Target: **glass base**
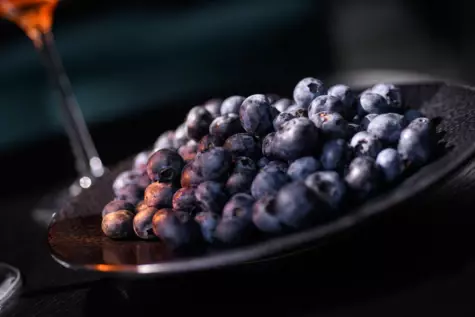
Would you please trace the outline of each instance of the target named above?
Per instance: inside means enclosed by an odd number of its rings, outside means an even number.
[[[21,288],[22,282],[20,271],[16,268],[4,263],[0,263],[0,312],[4,313],[3,312],[13,305],[15,299]]]

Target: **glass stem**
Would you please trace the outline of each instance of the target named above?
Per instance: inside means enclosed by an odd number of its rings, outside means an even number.
[[[75,159],[76,170],[80,178],[87,177],[92,181],[103,174],[104,168],[95,147],[78,103],[74,94],[68,77],[65,71],[55,45],[53,34],[50,32],[42,33],[41,31],[39,40],[34,41],[36,47],[42,57],[53,82],[60,94],[61,99],[60,106],[64,127],[69,139]]]

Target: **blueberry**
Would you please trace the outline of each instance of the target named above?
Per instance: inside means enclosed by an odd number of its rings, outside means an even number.
[[[351,123],[358,125],[362,123],[361,122],[363,118],[359,115],[354,115],[351,121]]]
[[[287,173],[293,181],[301,180],[305,180],[307,176],[321,169],[321,165],[319,161],[313,157],[309,156],[307,157],[303,157],[296,160],[290,164],[289,169],[288,167]]]
[[[432,153],[433,147],[432,143],[428,135],[420,131],[408,127],[401,132],[400,138],[398,143],[397,150],[401,158],[406,166],[412,166],[417,167],[424,164],[428,162],[430,158]]]
[[[186,162],[192,161],[196,155],[198,148],[198,144],[197,142],[193,140],[189,140],[186,145],[181,146],[178,150],[178,154],[182,157],[182,159]]]
[[[317,127],[307,118],[299,117],[301,118],[295,118],[283,124],[280,130],[275,135],[272,141],[272,156],[276,159],[283,161],[292,161],[300,157],[312,155],[317,149],[319,145],[319,132]],[[263,150],[264,148],[264,139],[263,144]]]
[[[238,193],[231,197],[230,199],[226,204],[223,209],[222,218],[224,220],[228,220],[233,218],[237,218],[243,220],[251,222],[252,220],[252,212],[253,214],[252,208],[255,201],[251,195],[244,193]]]
[[[203,105],[206,110],[215,118],[221,115],[221,109],[223,100],[218,98],[214,98],[207,101]]]
[[[317,129],[318,127],[325,137],[329,139],[334,138],[345,138],[347,134],[347,127],[348,123],[339,113],[333,112],[320,112],[311,118]]]
[[[308,117],[308,107],[295,104],[290,106],[283,112],[294,114],[298,112],[306,111],[306,115],[304,116]]]
[[[372,87],[371,91],[384,97],[387,102],[388,105],[394,108],[399,109],[402,107],[402,97],[401,92],[399,88],[392,84],[379,83]]]
[[[350,151],[346,141],[342,139],[334,139],[336,140],[331,140],[325,143],[322,149],[320,161],[324,170],[342,171],[350,158]]]
[[[167,148],[172,149],[174,148],[174,134],[175,132],[171,130],[167,131],[166,131],[160,135],[154,144],[154,151]]]
[[[360,123],[360,130],[362,131],[366,131],[371,121],[378,116],[378,114],[372,113],[370,113],[363,117],[363,118]]]
[[[250,174],[237,173],[233,173],[228,179],[225,185],[225,187],[228,193],[232,195],[235,194],[242,192],[245,193],[250,193],[250,189],[253,181],[254,179],[254,175]]]
[[[199,207],[195,195],[195,189],[190,187],[188,188],[181,188],[174,193],[172,200],[172,205],[174,210],[184,211],[189,213],[194,216],[199,210]]]
[[[113,183],[113,191],[115,195],[118,195],[119,191],[126,187],[130,186],[131,185],[137,185],[139,181],[140,174],[136,171],[130,170],[129,171],[125,171],[120,173],[115,179]]]
[[[275,103],[276,102],[281,99],[279,95],[273,93],[270,93],[266,94],[266,96],[268,100],[269,104],[271,104],[271,105]]]
[[[262,153],[264,156],[265,157],[271,159],[274,157],[275,157],[275,139],[276,133],[274,132],[270,133],[262,140]]]
[[[209,128],[209,134],[214,136],[214,141],[215,145],[221,146],[225,142],[227,138],[235,134],[245,132],[243,129],[238,115],[234,114],[230,114],[221,116],[214,119]]]
[[[232,153],[233,158],[239,157],[241,156],[245,156],[249,157],[253,159],[257,159],[261,157],[261,150],[259,144],[255,138],[251,134],[243,133],[238,133],[228,138],[225,142],[223,147]]]
[[[135,213],[135,209],[134,205],[124,200],[113,200],[106,204],[102,211],[102,217],[110,213],[115,212],[119,210],[127,210],[133,213]]]
[[[283,227],[279,220],[276,216],[275,203],[275,196],[264,196],[255,202],[253,206],[253,212],[252,219],[254,224],[260,231],[268,233],[279,233],[283,231]]]
[[[396,149],[388,148],[381,151],[378,155],[376,159],[376,166],[379,167],[383,174],[386,181],[391,182],[398,178],[402,173],[404,168],[403,163]]]
[[[339,84],[333,86],[329,88],[327,94],[335,97],[342,101],[344,105],[348,108],[352,106],[355,100],[355,96],[350,87],[349,87],[345,85]]]
[[[308,111],[306,108],[302,107],[292,107],[294,108],[290,108],[286,111],[285,112],[290,114],[297,118],[298,117],[303,117],[307,118],[308,116]]]
[[[313,117],[318,115],[318,113],[323,112],[340,113],[343,117],[347,113],[347,109],[341,100],[336,97],[327,95],[321,95],[313,100],[310,104],[308,111],[308,115],[311,120]]]
[[[181,146],[186,144],[187,143],[189,139],[187,129],[187,127],[185,123],[183,123],[175,130],[173,144],[175,149],[177,149]]]
[[[231,170],[232,164],[232,157],[230,152],[225,149],[221,147],[215,147],[206,152],[200,153],[195,159],[192,163],[196,167],[200,169],[203,180],[208,181],[222,181],[226,180]]]
[[[379,185],[381,176],[375,164],[375,160],[368,156],[361,156],[356,158],[349,164],[348,172],[345,178],[345,181],[349,189],[355,194],[357,198],[364,198],[376,191]]]
[[[325,201],[328,205],[334,209],[340,208],[345,199],[346,193],[346,186],[344,181],[337,172],[331,171],[322,171],[309,175],[305,180],[306,186],[310,188],[321,200]]]
[[[211,181],[206,181],[197,186],[195,193],[196,199],[199,205],[203,211],[207,211],[216,213],[221,214],[223,208],[228,198],[227,194],[223,185],[217,182]]]
[[[133,162],[133,170],[139,172],[137,173],[141,173],[146,172],[146,168],[149,157],[151,153],[150,153],[147,151],[143,151],[136,155]]]
[[[177,189],[173,188],[171,184],[155,182],[151,184],[146,188],[144,196],[144,201],[146,205],[150,207],[161,208],[166,208],[172,206],[172,200],[173,196]]]
[[[422,136],[426,138],[431,138],[435,132],[432,123],[429,118],[423,117],[419,117],[421,118],[417,118],[410,122],[407,128],[418,132]]]
[[[241,124],[245,131],[249,133],[252,133],[258,136],[264,136],[273,131],[273,121],[278,112],[275,108],[271,107],[266,96],[262,95],[252,95],[244,100],[240,108],[239,116],[240,118]]]
[[[148,240],[156,238],[153,232],[152,218],[157,211],[157,209],[153,207],[148,207],[147,209],[143,209],[134,216],[133,223],[133,228],[136,235],[140,238]]]
[[[280,130],[281,126],[286,122],[296,117],[296,116],[290,113],[286,112],[282,112],[274,119],[273,124],[274,128],[276,131]]]
[[[361,95],[359,99],[359,107],[358,114],[363,115],[366,113],[371,113],[380,114],[385,113],[391,111],[385,98],[378,94],[370,92],[368,92]]]
[[[382,149],[382,145],[380,141],[374,136],[365,131],[360,131],[354,135],[350,142],[350,146],[353,150],[356,156],[369,156],[375,158],[379,153]]]
[[[322,81],[311,77],[306,77],[297,83],[296,87],[294,88],[293,95],[295,102],[299,105],[303,106],[308,107],[312,100],[321,95],[325,94],[325,89]]]
[[[258,168],[256,164],[251,158],[247,157],[237,157],[234,162],[234,166],[233,173],[244,174],[253,176],[258,173]]]
[[[147,166],[147,173],[150,180],[155,181],[177,184],[179,182],[181,173],[184,166],[184,162],[180,155],[175,151],[168,149],[163,149],[155,152],[149,159]]]
[[[347,128],[347,133],[346,138],[347,140],[351,140],[352,137],[358,132],[360,128],[358,124],[352,123],[348,123]]]
[[[252,239],[255,228],[253,225],[253,223],[239,218],[232,218],[226,220],[222,219],[218,224],[215,230],[214,235],[215,239],[223,244],[228,245],[238,245],[246,243]]]
[[[281,188],[291,180],[286,173],[277,169],[273,170],[259,172],[254,179],[251,186],[251,192],[254,197],[258,199],[266,195],[275,195],[279,190]]]
[[[236,95],[237,96],[232,96],[225,99],[222,103],[220,112],[222,116],[223,115],[229,114],[231,113],[239,115],[239,110],[242,103],[245,99],[245,97]]]
[[[205,152],[214,147],[217,146],[216,137],[208,134],[208,135],[203,136],[199,142],[197,152]]]
[[[186,123],[187,133],[188,137],[197,141],[198,141],[209,132],[209,126],[213,120],[213,117],[211,113],[207,111],[204,107],[196,106],[191,109],[188,114],[186,120],[185,125]]]
[[[270,162],[268,158],[266,157],[262,157],[262,158],[258,160],[257,165],[259,169],[261,169],[265,166]]]
[[[189,163],[183,168],[181,176],[181,180],[180,182],[182,187],[195,187],[197,186],[204,181],[199,169],[195,167],[193,163]]]
[[[326,203],[318,198],[314,192],[301,181],[297,181],[288,184],[281,188],[276,197],[275,204],[275,208],[276,216],[279,220],[279,222],[291,228],[296,229],[307,227],[315,223],[318,223],[327,220],[329,215],[329,208]]]
[[[108,237],[114,239],[121,239],[128,238],[133,236],[133,220],[134,214],[127,210],[120,210],[115,212],[105,215],[102,220],[101,228],[104,234]]]
[[[280,161],[276,160],[272,160],[274,161],[269,161],[267,165],[266,165],[260,170],[263,171],[271,171],[269,172],[277,171],[281,171],[285,173],[287,172],[289,165],[285,162]]]
[[[136,205],[142,198],[144,194],[144,189],[137,184],[131,184],[121,188],[115,193],[116,195],[116,199],[119,200],[124,200],[132,204],[132,205]]]
[[[178,249],[185,248],[196,245],[202,241],[202,238],[200,226],[190,217],[182,217],[183,214],[174,211],[171,209],[165,208],[157,211],[153,217],[152,221],[154,234],[163,241],[165,242],[165,244],[173,249]]]
[[[387,113],[379,115],[372,120],[368,126],[367,132],[373,135],[383,142],[390,144],[396,143],[399,139],[404,123],[404,118],[402,115],[394,113]]]
[[[294,103],[294,101],[290,99],[286,98],[282,98],[270,105],[275,108],[280,112],[283,112]]]
[[[200,225],[201,231],[203,237],[207,242],[212,243],[214,242],[214,233],[218,224],[220,220],[220,216],[214,213],[210,212],[199,212],[195,217],[195,221]]]
[[[409,123],[413,121],[414,119],[422,117],[426,117],[418,110],[414,109],[410,109],[404,113],[404,118],[407,123]]]

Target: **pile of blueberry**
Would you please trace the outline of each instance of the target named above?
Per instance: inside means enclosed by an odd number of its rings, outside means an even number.
[[[346,85],[337,85],[326,90],[320,79],[304,78],[295,87],[292,100],[271,95],[257,94],[248,97],[232,96],[224,100],[213,99],[190,110],[184,123],[175,130],[163,133],[156,142],[153,151],[137,154],[132,170],[121,173],[114,182],[113,187],[116,198],[105,206],[102,213],[102,229],[105,235],[114,239],[138,238],[145,239],[159,239],[173,248],[178,248],[202,245],[206,242],[218,245],[232,245],[245,243],[262,236],[277,235],[299,230],[331,220],[384,189],[391,186],[431,159],[437,142],[434,124],[419,111],[405,108],[399,87],[389,84],[378,84],[357,95]]]

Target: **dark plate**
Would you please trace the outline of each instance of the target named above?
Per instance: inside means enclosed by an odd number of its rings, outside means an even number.
[[[255,243],[247,246],[226,250],[211,250],[196,256],[175,254],[167,249],[160,242],[138,241],[113,241],[103,235],[100,228],[102,207],[113,198],[111,186],[116,174],[131,167],[131,160],[126,161],[108,173],[89,189],[85,191],[54,216],[49,228],[48,238],[53,258],[61,264],[69,268],[106,272],[127,276],[144,276],[196,271],[240,264],[271,260],[310,249],[315,250],[322,243],[350,229],[369,222],[373,217],[385,215],[387,211],[420,193],[440,181],[472,157],[475,150],[475,130],[471,128],[475,120],[475,92],[472,88],[442,83],[430,83],[413,85],[400,85],[406,105],[415,108],[422,108],[430,118],[439,118],[438,132],[442,135],[442,140],[446,149],[445,154],[404,181],[397,187],[371,200],[340,218],[327,224],[304,231]]]

